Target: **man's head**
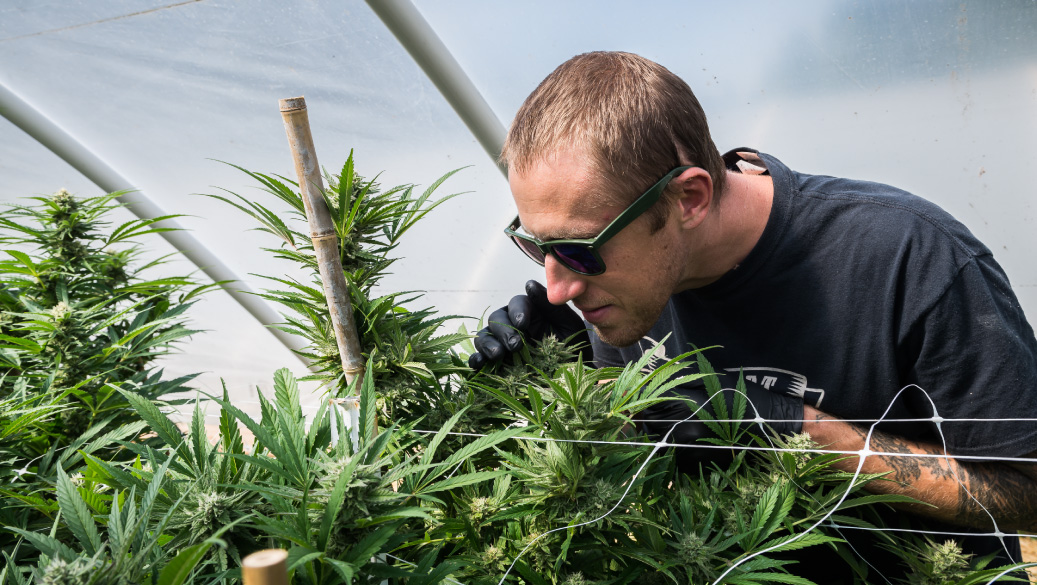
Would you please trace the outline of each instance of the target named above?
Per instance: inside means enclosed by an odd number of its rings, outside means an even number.
[[[641,57],[623,53],[592,53],[574,57],[551,74],[523,104],[511,128],[502,157],[508,163],[510,184],[524,232],[537,242],[595,239],[643,193],[677,167],[690,167],[672,176],[661,199],[608,239],[598,250],[605,271],[583,273],[550,253],[543,258],[548,299],[553,305],[572,301],[605,342],[619,347],[634,343],[654,324],[670,296],[687,287],[699,272],[697,228],[724,187],[724,165],[709,136],[703,111],[688,86],[666,69]]]
[[[705,114],[689,86],[665,67],[637,55],[618,52],[592,52],[573,57],[551,73],[523,103],[510,128],[501,157],[511,171],[522,172],[563,152],[577,152],[585,156],[590,171],[602,188],[595,191],[586,204],[593,207],[617,203],[629,204],[649,186],[676,166],[689,165],[703,167],[712,177],[715,202],[723,191],[725,176],[724,164],[710,136]],[[668,207],[660,203],[647,213],[655,230],[662,226]]]

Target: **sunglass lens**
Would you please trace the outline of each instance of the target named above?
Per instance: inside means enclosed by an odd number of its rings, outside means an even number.
[[[603,267],[597,257],[585,246],[574,244],[560,244],[554,246],[553,249],[555,256],[573,270],[579,273],[592,275],[604,272]]]
[[[510,237],[526,255],[535,262],[540,265],[544,265],[545,261],[545,256],[538,246],[532,242],[523,238],[515,236]]]

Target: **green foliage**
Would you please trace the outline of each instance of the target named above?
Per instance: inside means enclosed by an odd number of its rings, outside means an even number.
[[[352,152],[339,174],[325,176],[328,187],[323,193],[338,236],[340,257],[350,289],[350,297],[365,356],[372,358],[368,373],[380,382],[387,379],[408,393],[422,391],[424,382],[462,371],[463,365],[450,357],[449,349],[467,337],[462,334],[440,334],[439,329],[450,317],[435,317],[433,310],[409,310],[403,307],[421,296],[402,292],[373,298],[372,291],[396,259],[389,257],[407,231],[434,209],[455,195],[432,199],[437,188],[456,171],[444,175],[419,195],[412,186],[397,186],[383,191],[374,179],[366,180],[355,172]],[[300,352],[312,362],[331,391],[337,395],[345,394],[344,376],[312,245],[308,232],[303,202],[296,183],[283,177],[262,174],[240,169],[262,184],[264,190],[289,208],[285,214],[231,192],[231,197],[212,195],[250,215],[260,223],[258,230],[273,234],[280,240],[280,248],[268,249],[275,257],[291,261],[312,275],[308,283],[285,278],[267,277],[287,289],[268,291],[261,296],[288,309],[282,329],[306,339],[310,347]]]
[[[107,221],[118,193],[80,200],[62,189],[51,197],[33,197],[32,204],[9,206],[0,217],[0,240],[4,247],[0,261],[0,510],[0,523],[26,531],[37,531],[53,525],[61,509],[62,469],[73,470],[72,477],[80,475],[84,457],[93,456],[108,460],[124,460],[132,456],[120,442],[139,439],[144,426],[118,389],[128,388],[152,402],[183,389],[190,377],[165,381],[152,363],[193,332],[184,326],[184,314],[194,297],[210,287],[197,285],[186,275],[146,279],[140,274],[165,262],[163,258],[141,265],[140,237],[169,230],[157,224],[164,218],[130,220],[112,228]],[[89,504],[107,511],[112,495],[90,494]],[[14,552],[18,541],[6,532],[0,534],[0,550]],[[57,527],[57,537],[84,517],[65,515],[65,524]],[[76,567],[87,561],[66,558],[61,561]],[[84,521],[79,526],[88,532],[92,524]]]
[[[563,342],[552,338],[527,346],[510,360],[475,374],[464,367],[466,356],[454,348],[473,350],[464,326],[455,334],[441,333],[448,318],[402,306],[420,298],[415,292],[373,297],[373,286],[394,260],[388,257],[406,228],[441,202],[429,199],[442,179],[416,199],[410,186],[380,192],[377,185],[356,175],[352,155],[338,176],[329,176],[325,199],[331,208],[369,374],[365,381],[365,427],[370,433],[375,393],[380,421],[393,431],[393,456],[376,463],[384,477],[398,478],[396,499],[405,493],[423,518],[419,525],[401,519],[384,549],[400,570],[413,570],[411,581],[423,570],[464,583],[524,582],[537,584],[665,582],[808,583],[796,575],[795,552],[812,547],[853,560],[855,554],[823,519],[873,528],[868,511],[906,498],[866,494],[861,487],[878,476],[852,476],[833,467],[839,456],[783,451],[739,452],[727,467],[711,467],[695,478],[677,476],[672,456],[637,434],[633,422],[639,412],[662,399],[666,391],[682,384],[705,383],[712,396],[716,420],[702,414],[716,434],[713,444],[816,449],[806,437],[753,437],[737,424],[719,421],[741,417],[748,407],[743,396],[736,396],[730,412],[703,352],[690,352],[646,374],[647,359],[622,369],[589,370]],[[283,245],[271,252],[311,271],[310,284],[273,278],[287,289],[264,294],[290,311],[284,328],[309,340],[305,354],[320,364],[323,380],[338,396],[346,392],[308,237],[281,220],[282,214],[238,196],[226,200],[260,221],[261,229],[276,235]],[[291,210],[290,216],[303,225],[302,202],[291,180],[248,173]],[[355,480],[332,487],[330,504],[342,493],[351,508],[382,503],[371,484]],[[420,497],[426,475],[410,471],[410,465],[450,472],[431,496]],[[316,542],[292,558],[327,559],[328,551]],[[347,581],[364,573],[375,579],[385,575],[352,565],[338,575]],[[855,567],[861,580],[867,569]]]
[[[416,197],[412,187],[381,188],[356,174],[351,156],[324,195],[334,219],[368,372],[360,386],[346,387],[327,311],[295,184],[279,177],[246,172],[291,211],[287,215],[239,196],[218,197],[257,219],[283,245],[270,251],[313,275],[307,282],[272,277],[283,289],[262,293],[288,311],[282,328],[309,341],[302,353],[314,360],[329,395],[361,397],[354,430],[345,411],[325,401],[312,416],[304,416],[299,381],[287,369],[276,372],[272,396],[260,394],[260,418],[254,419],[233,404],[226,389],[210,403],[219,408],[218,433],[212,437],[199,402],[188,425],[176,425],[155,393],[167,388],[154,376],[138,383],[117,382],[108,371],[89,377],[93,402],[131,408],[138,423],[123,416],[99,419],[78,439],[58,441],[57,425],[85,385],[69,387],[41,374],[45,327],[4,328],[4,362],[17,379],[0,398],[0,448],[11,463],[0,471],[19,488],[0,491],[21,510],[32,510],[42,521],[27,523],[0,511],[10,543],[0,583],[135,583],[164,585],[237,583],[241,558],[259,548],[285,548],[292,582],[306,585],[451,583],[556,585],[649,583],[810,584],[799,572],[803,552],[847,559],[859,583],[875,579],[832,523],[876,529],[873,511],[908,499],[867,493],[861,488],[881,476],[848,474],[835,468],[841,456],[817,453],[808,436],[755,436],[734,422],[749,409],[743,395],[728,404],[703,351],[690,352],[649,371],[649,356],[624,368],[588,369],[571,347],[552,337],[528,346],[505,363],[474,373],[465,366],[470,336],[463,326],[455,333],[443,333],[449,318],[403,306],[421,298],[416,292],[375,296],[375,285],[395,260],[389,256],[407,229],[446,199],[430,199],[442,179]],[[637,433],[638,414],[684,384],[705,384],[715,416],[699,415],[717,436],[705,446],[733,451],[729,464],[705,466],[696,477],[677,474],[673,452]],[[910,583],[981,583],[999,574],[986,559],[968,559],[950,548],[878,531],[876,537],[905,560]],[[159,311],[119,334],[119,339],[165,315]],[[143,224],[118,230],[119,237],[149,229]],[[48,392],[25,391],[43,380]],[[19,271],[30,266],[13,253]]]
[[[140,250],[129,239],[169,229],[153,226],[164,218],[128,221],[105,235],[103,217],[114,209],[115,194],[80,200],[63,190],[49,198],[35,196],[36,206],[11,206],[0,219],[7,259],[0,261],[3,344],[0,348],[0,386],[7,395],[19,379],[27,378],[35,387],[60,389],[75,388],[91,395],[111,380],[129,380],[144,373],[153,360],[167,351],[169,344],[193,332],[184,328],[180,318],[189,305],[188,300],[207,287],[196,287],[188,277],[169,277],[147,281],[137,277],[138,272],[161,263],[161,259],[137,270],[132,265]],[[106,410],[104,404],[90,404],[91,417],[73,418],[84,413],[75,409],[66,420],[70,436],[79,433]]]
[[[1001,575],[1006,572],[1004,567],[990,568],[990,563],[994,555],[980,557],[964,554],[959,544],[951,539],[939,544],[927,537],[909,545],[903,557],[910,569],[907,578],[902,582],[906,585],[976,585],[988,583],[995,580],[1004,581],[1027,581],[1021,570],[1009,575]]]

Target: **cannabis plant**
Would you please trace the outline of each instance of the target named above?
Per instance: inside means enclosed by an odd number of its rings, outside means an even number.
[[[432,391],[427,384],[467,368],[448,351],[467,337],[463,334],[441,334],[441,325],[452,317],[434,315],[432,310],[410,310],[404,306],[418,300],[421,294],[401,292],[374,298],[373,290],[396,259],[388,256],[399,244],[401,237],[418,221],[454,195],[431,199],[437,188],[456,171],[446,174],[417,196],[413,186],[398,186],[382,191],[376,180],[366,180],[354,171],[352,152],[338,175],[325,174],[328,187],[323,193],[335,226],[341,260],[350,289],[350,297],[364,354],[371,362],[367,375],[376,377],[378,387],[397,400],[383,401],[384,408],[416,408],[423,414],[421,394]],[[342,368],[309,234],[303,203],[297,184],[285,178],[242,170],[259,182],[265,190],[288,208],[287,215],[229,191],[230,197],[213,195],[250,215],[260,223],[259,230],[276,235],[281,247],[267,249],[278,258],[289,260],[311,275],[309,283],[280,277],[267,277],[285,289],[267,291],[263,296],[288,310],[281,328],[308,341],[308,347],[300,352],[313,363],[330,392],[338,396],[346,393]]]
[[[164,258],[136,268],[133,263],[140,256],[138,237],[170,230],[154,224],[173,216],[128,221],[108,232],[105,216],[114,210],[117,193],[79,200],[63,189],[50,198],[35,197],[36,206],[11,205],[0,218],[7,259],[0,262],[3,310],[2,387],[7,394],[18,379],[25,378],[42,390],[77,388],[83,408],[72,410],[63,418],[68,436],[75,436],[107,412],[107,406],[91,399],[107,382],[141,378],[155,358],[167,352],[170,344],[191,334],[180,321],[192,298],[207,287],[196,287],[188,277],[165,277],[153,280],[141,279],[138,274],[163,262]]]
[[[156,504],[168,485],[163,485],[169,461],[159,469],[138,494],[137,487],[111,493],[106,506],[97,499],[97,492],[86,488],[59,468],[55,488],[62,523],[73,537],[69,539],[58,539],[53,532],[46,534],[11,527],[7,528],[22,537],[23,544],[33,547],[37,557],[35,567],[19,566],[15,561],[17,554],[3,553],[7,564],[0,573],[0,583],[54,585],[131,585],[141,583],[159,583],[165,585],[179,585],[185,583],[209,548],[226,545],[219,537],[234,524],[226,525],[208,539],[173,556],[169,552],[165,531],[180,502],[161,511]],[[213,582],[225,576],[225,572],[208,581]],[[98,515],[99,507],[104,514]]]
[[[521,428],[506,429],[475,441],[437,463],[436,451],[451,431],[450,424],[433,436],[420,457],[411,448],[417,437],[407,429],[394,426],[378,429],[373,386],[369,380],[363,386],[357,442],[332,440],[334,428],[338,437],[349,437],[344,420],[324,406],[309,420],[303,417],[297,380],[286,369],[275,373],[273,400],[260,393],[262,417],[257,421],[232,405],[226,396],[214,399],[220,407],[219,435],[214,445],[208,442],[199,409],[185,433],[151,402],[130,392],[124,393],[150,427],[171,448],[160,450],[135,445],[127,446],[141,456],[137,461],[112,465],[90,456],[87,481],[121,493],[148,493],[148,487],[163,482],[149,506],[162,521],[162,549],[181,558],[206,542],[219,544],[203,554],[193,554],[191,570],[197,583],[236,578],[242,556],[262,548],[279,547],[289,550],[289,567],[296,583],[334,585],[342,583],[379,583],[390,577],[411,583],[437,583],[459,569],[459,561],[441,558],[441,546],[424,538],[427,528],[442,521],[435,516],[443,494],[499,478],[504,471],[457,472],[458,464],[525,433]],[[255,438],[250,448],[246,449],[239,424]]]
[[[0,517],[5,525],[36,532],[54,524],[60,509],[54,494],[61,468],[78,474],[85,453],[108,460],[129,457],[120,440],[148,441],[139,437],[143,425],[118,390],[125,386],[153,401],[182,390],[189,377],[165,381],[153,362],[193,332],[184,326],[184,314],[196,296],[210,287],[197,285],[187,276],[169,276],[147,279],[140,274],[163,264],[165,257],[143,264],[140,238],[168,230],[159,223],[169,217],[130,220],[114,227],[108,222],[118,193],[80,200],[63,189],[50,197],[33,197],[30,204],[8,206],[0,216],[0,240],[4,247],[0,270],[0,396],[19,416],[4,415],[4,434],[19,440],[0,442],[1,475],[10,478],[0,490]],[[9,532],[1,532],[0,548],[11,552],[17,540]],[[55,531],[59,539],[70,535],[60,524]]]
[[[965,554],[959,544],[952,540],[937,542],[928,537],[912,538],[903,555],[909,570],[907,578],[903,581],[904,585],[978,585],[996,581],[1028,581],[1021,570],[1010,572],[1004,567],[993,568],[989,567],[993,554],[982,557]]]
[[[838,527],[883,529],[875,510],[905,501],[905,497],[867,494],[862,485],[883,477],[836,470],[839,455],[818,454],[808,437],[748,433],[740,421],[748,408],[741,379],[733,400],[727,400],[703,351],[691,352],[650,371],[646,359],[623,368],[589,369],[566,341],[550,337],[527,346],[510,360],[475,373],[465,367],[465,351],[473,351],[466,329],[443,333],[448,320],[431,309],[410,310],[420,293],[392,293],[375,298],[375,284],[395,260],[389,256],[406,230],[445,199],[430,200],[442,179],[418,197],[410,186],[385,190],[355,173],[351,156],[338,175],[328,175],[324,197],[333,215],[368,373],[364,379],[359,442],[325,440],[333,429],[346,438],[346,427],[322,408],[307,432],[285,430],[302,416],[280,398],[264,403],[263,421],[249,423],[226,402],[222,406],[257,436],[257,451],[270,450],[262,462],[243,452],[233,456],[265,470],[243,489],[254,489],[264,500],[251,506],[257,516],[242,523],[288,548],[295,578],[307,583],[366,582],[382,579],[395,583],[523,583],[542,585],[593,583],[813,583],[803,575],[804,554],[834,556],[848,563],[851,581],[865,582],[874,576]],[[304,354],[314,361],[330,394],[354,391],[345,386],[309,239],[297,186],[285,178],[245,171],[289,210],[288,220],[263,204],[235,195],[220,198],[255,218],[281,245],[270,252],[309,271],[311,281],[271,278],[281,289],[263,293],[288,311],[282,328],[308,340]],[[716,437],[704,447],[730,451],[730,457],[702,466],[694,477],[678,473],[675,454],[683,447],[653,441],[637,432],[637,415],[680,385],[704,385],[713,411],[696,414]],[[896,533],[878,532],[880,541],[904,555],[911,548]],[[979,562],[969,566],[972,576],[988,570]]]

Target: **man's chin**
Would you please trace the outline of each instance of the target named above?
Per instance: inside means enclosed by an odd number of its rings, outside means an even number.
[[[629,328],[609,327],[600,327],[594,324],[593,328],[598,337],[605,343],[614,347],[626,347],[638,342],[647,331],[641,332]]]

